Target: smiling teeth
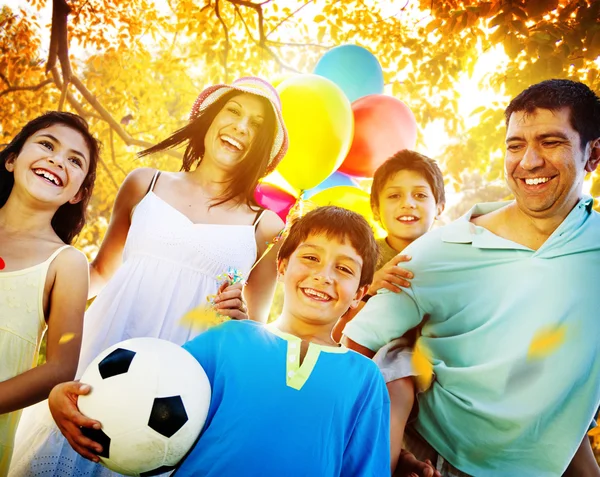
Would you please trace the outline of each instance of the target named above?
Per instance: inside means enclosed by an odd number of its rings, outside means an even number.
[[[541,183],[545,183],[549,181],[551,179],[547,177],[543,177],[545,178],[537,178],[529,179],[525,179],[525,181],[527,185],[536,185]]]
[[[326,294],[313,289],[307,289],[309,288],[305,289],[304,290],[307,295],[309,295],[314,296],[322,299],[326,299],[326,300],[330,299],[329,295]]]
[[[400,221],[409,222],[416,221],[417,219],[416,217],[412,216],[403,216],[399,218]]]
[[[60,180],[53,174],[47,171],[40,169],[38,169],[33,172],[37,175],[41,176],[53,182],[55,185],[60,186]]]
[[[243,150],[243,145],[238,141],[234,139],[227,136],[222,136],[221,139],[226,142],[237,148],[239,151]]]

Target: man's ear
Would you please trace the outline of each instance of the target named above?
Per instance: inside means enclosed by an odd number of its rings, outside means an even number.
[[[5,169],[9,172],[14,172],[15,163],[17,156],[13,153],[8,156],[8,157],[5,162]]]
[[[369,288],[368,284],[361,287],[359,287],[350,305],[350,309],[355,309],[360,303],[363,297],[366,295]]]
[[[277,265],[277,280],[281,282],[285,274],[286,268],[287,270],[288,259],[279,259]]]
[[[590,154],[588,159],[586,163],[585,170],[588,172],[594,172],[600,163],[600,138],[596,138],[596,139],[590,142]]]

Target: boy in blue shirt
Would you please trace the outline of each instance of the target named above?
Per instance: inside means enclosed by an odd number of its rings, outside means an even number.
[[[183,346],[203,365],[212,386],[211,406],[201,437],[176,472],[177,476],[349,476],[390,476],[389,419],[389,399],[383,379],[376,365],[366,358],[336,343],[331,336],[332,327],[347,309],[358,305],[372,280],[377,256],[375,239],[367,222],[358,214],[336,207],[320,207],[294,223],[278,254],[278,273],[284,284],[284,304],[282,314],[274,323],[265,326],[251,321],[231,321],[208,331]],[[55,418],[72,446],[85,457],[95,460],[99,445],[83,436],[77,426],[91,427],[98,422],[83,417],[75,408],[73,396],[90,392],[77,383],[68,383],[55,389],[49,404]],[[425,465],[416,461],[412,470],[420,475]]]

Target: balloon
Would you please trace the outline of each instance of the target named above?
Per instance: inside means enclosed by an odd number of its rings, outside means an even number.
[[[270,81],[271,85],[276,88],[284,81],[288,79],[297,75],[296,73],[284,73],[286,74],[281,74],[277,76],[277,77]]]
[[[266,183],[271,184],[286,192],[291,195],[298,198],[300,194],[299,191],[290,185],[277,170],[275,170],[262,179],[260,183]]]
[[[382,69],[376,57],[365,48],[354,45],[343,45],[334,48],[325,53],[318,62],[314,70],[315,74],[328,78],[338,85],[344,92],[348,98],[352,102],[366,95],[383,93],[384,83]]]
[[[415,149],[417,134],[417,126],[415,118],[412,112],[404,103],[393,97],[382,95],[372,95],[360,99],[352,104],[355,123],[354,139],[348,155],[339,169],[340,171],[354,176],[367,177],[372,177],[376,169],[391,156],[402,149]]]
[[[375,235],[378,237],[386,236],[383,230],[375,220],[370,205],[370,195],[366,192],[353,186],[337,186],[321,191],[310,198],[310,201],[320,206],[333,205],[348,209],[358,213],[364,217],[371,225],[375,230]]]
[[[343,173],[336,171],[326,179],[315,187],[304,192],[303,197],[304,199],[308,199],[318,193],[324,190],[332,187],[341,186],[349,186],[356,187],[357,185],[356,181],[351,177]]]
[[[285,221],[289,211],[296,201],[296,198],[286,192],[271,184],[265,183],[261,183],[255,188],[254,198],[260,206],[268,209],[278,214],[281,219]]]
[[[282,103],[282,112],[289,136],[289,149],[277,169],[290,185],[300,190],[305,190],[315,187],[337,169],[348,153],[353,136],[353,117],[350,103],[341,90],[332,82],[317,75],[298,75],[284,81],[277,87]]]

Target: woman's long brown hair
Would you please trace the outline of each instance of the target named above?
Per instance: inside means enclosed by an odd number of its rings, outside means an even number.
[[[259,180],[265,176],[269,162],[271,150],[275,139],[275,114],[272,106],[267,99],[257,96],[262,101],[265,111],[264,120],[251,146],[240,163],[235,166],[224,192],[211,206],[216,206],[231,201],[244,203],[253,208],[257,207],[254,197],[254,192]],[[183,158],[181,170],[190,171],[194,165],[202,160],[205,150],[204,142],[206,133],[216,116],[226,104],[230,100],[236,96],[245,93],[238,91],[232,91],[225,94],[211,105],[201,112],[196,118],[164,140],[152,147],[138,153],[140,157],[174,148],[182,144],[187,143]]]

